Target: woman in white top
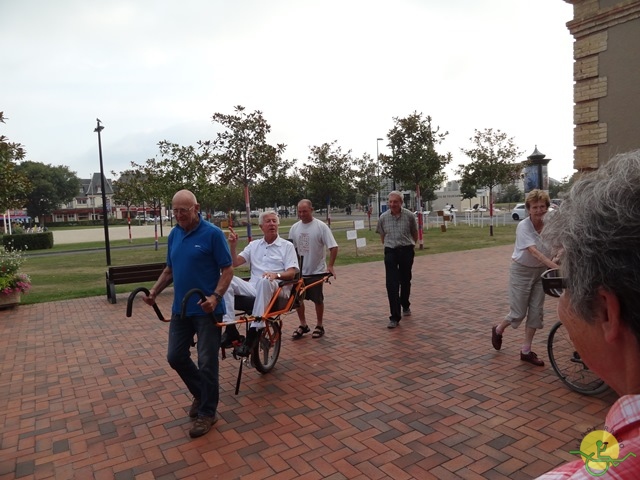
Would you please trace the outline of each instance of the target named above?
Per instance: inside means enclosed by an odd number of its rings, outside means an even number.
[[[541,242],[540,235],[544,224],[543,219],[548,210],[550,203],[549,195],[544,191],[536,189],[528,193],[525,204],[529,216],[520,222],[517,227],[515,244],[510,271],[510,282],[509,297],[510,311],[502,322],[492,328],[492,345],[497,350],[501,350],[503,332],[510,324],[515,330],[526,316],[524,340],[520,355],[521,360],[537,366],[543,366],[544,362],[530,349],[536,330],[543,327],[543,310],[545,295],[542,287],[541,276],[545,270],[559,267],[554,261],[546,256],[546,252]]]

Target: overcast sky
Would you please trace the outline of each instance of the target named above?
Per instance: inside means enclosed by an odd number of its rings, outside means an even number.
[[[359,158],[365,152],[375,157],[378,136],[381,153],[388,153],[386,135],[393,125],[393,117],[405,117],[415,111],[432,116],[433,124],[450,133],[438,152],[453,154],[452,168],[469,161],[459,149],[468,148],[475,129],[498,128],[514,138],[525,159],[536,147],[550,159],[549,175],[559,180],[573,173],[573,39],[565,25],[572,17],[572,6],[562,0],[102,0],[0,0],[0,42],[4,46],[0,79],[0,109],[9,120],[0,126],[0,134],[26,146],[28,160],[69,167],[84,179],[99,169],[96,117],[103,121],[102,146],[105,173],[120,172],[158,154],[157,142],[165,140],[187,146],[214,137],[213,113],[231,114],[235,105],[261,111],[272,128],[269,144],[286,143],[285,158],[306,162],[310,146],[336,140],[341,149]]]

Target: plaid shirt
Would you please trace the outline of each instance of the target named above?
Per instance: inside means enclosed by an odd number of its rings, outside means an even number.
[[[393,216],[390,210],[385,211],[380,217],[377,224],[376,233],[380,234],[384,234],[384,247],[390,248],[394,248],[406,246],[415,245],[414,235],[417,235],[417,221],[414,214],[409,210],[402,208],[398,216]]]
[[[605,422],[605,427],[615,438],[621,446],[618,458],[620,460],[630,453],[634,453],[636,457],[630,456],[615,466],[611,465],[603,476],[597,477],[591,474],[586,470],[584,461],[580,459],[561,466],[539,477],[538,480],[591,480],[595,478],[629,480],[640,479],[640,395],[627,395],[618,399],[608,412]]]

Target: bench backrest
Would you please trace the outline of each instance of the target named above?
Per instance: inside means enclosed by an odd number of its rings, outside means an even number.
[[[114,266],[108,267],[108,273],[109,279],[115,283],[122,281],[133,283],[137,281],[147,281],[156,280],[165,267],[166,263],[155,263],[153,264],[144,264],[120,266]]]

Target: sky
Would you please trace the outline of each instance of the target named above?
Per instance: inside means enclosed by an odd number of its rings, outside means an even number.
[[[7,122],[0,125],[0,134],[26,147],[28,160],[68,167],[83,179],[100,170],[96,118],[105,126],[101,134],[104,171],[109,177],[159,155],[157,143],[165,140],[185,146],[215,138],[214,113],[232,114],[235,106],[242,105],[249,112],[260,110],[271,127],[269,144],[285,143],[284,158],[303,164],[308,161],[309,147],[333,142],[354,157],[389,153],[387,135],[395,119],[417,112],[432,118],[432,125],[449,134],[436,151],[454,157],[447,171],[454,180],[456,167],[470,161],[460,150],[470,148],[474,130],[499,129],[513,138],[524,159],[536,148],[550,158],[549,175],[559,181],[573,173],[573,39],[565,24],[572,19],[572,6],[562,0],[105,0],[0,0],[0,44],[5,45],[0,76],[0,108]]]

